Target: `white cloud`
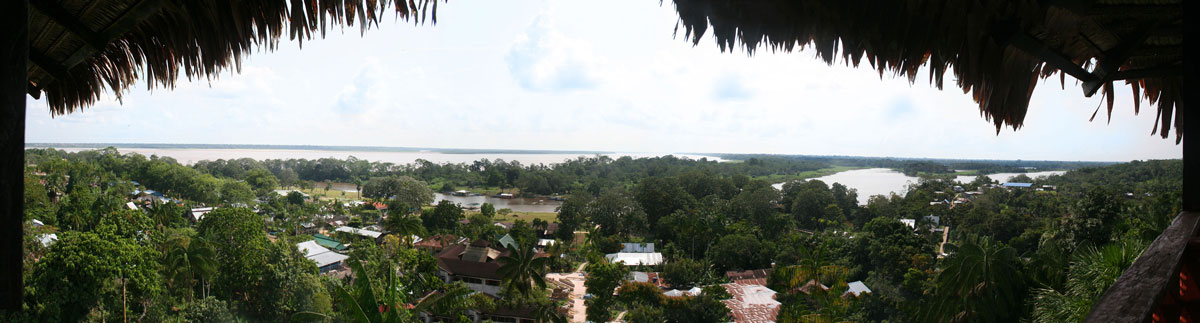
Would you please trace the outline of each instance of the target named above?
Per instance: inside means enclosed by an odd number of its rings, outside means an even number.
[[[507,54],[505,60],[513,77],[526,89],[540,91],[553,91],[587,89],[594,87],[598,81],[596,72],[599,59],[593,53],[589,43],[582,40],[570,38],[557,30],[549,13],[542,13],[534,19],[522,34],[518,35]]]
[[[436,26],[415,27],[402,23],[386,23],[360,37],[356,29],[305,44],[303,51],[283,43],[275,53],[257,53],[246,59],[240,75],[225,74],[213,81],[181,82],[177,89],[146,92],[144,84],[135,84],[121,103],[107,96],[95,106],[68,116],[49,118],[44,102],[30,101],[27,137],[29,142],[130,142],[353,145],[429,147],[608,150],[642,152],[711,152],[1024,159],[1125,160],[1140,158],[1178,158],[1182,153],[1173,140],[1147,136],[1154,120],[1153,107],[1143,103],[1143,114],[1133,117],[1128,91],[1119,91],[1112,123],[1086,122],[1100,98],[1082,98],[1077,87],[1060,90],[1056,80],[1038,86],[1024,128],[1016,132],[1006,129],[999,133],[979,115],[978,106],[948,80],[945,91],[879,74],[867,67],[826,66],[809,53],[721,53],[709,38],[697,45],[671,36],[677,17],[672,6],[633,0],[616,4],[584,2],[488,2],[445,6]]]

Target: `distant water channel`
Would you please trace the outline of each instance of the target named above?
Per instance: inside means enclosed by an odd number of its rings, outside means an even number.
[[[481,195],[475,196],[470,195],[466,196],[457,196],[440,193],[435,193],[435,203],[444,200],[448,200],[466,207],[471,206],[477,207],[484,203],[490,203],[495,206],[496,210],[507,208],[520,212],[556,212],[558,207],[563,203],[559,201],[554,201],[547,198],[515,198],[507,199]]]
[[[1022,174],[1035,179],[1039,177],[1042,177],[1054,175],[1061,175],[1065,173],[1065,171],[1044,171],[1040,172],[1018,173],[998,173],[986,175],[991,179],[1002,183],[1010,181],[1011,178]],[[974,181],[976,176],[957,176],[955,181],[967,183]]]
[[[816,178],[830,185],[838,183],[857,190],[859,204],[865,205],[870,197],[874,195],[887,195],[891,193],[902,194],[908,185],[916,184],[919,179],[887,168],[871,168],[846,171]],[[1002,183],[1008,181],[1013,177],[1022,173],[997,173],[988,175],[991,179]],[[1045,171],[1043,172],[1032,172],[1023,174],[1033,178],[1054,175],[1062,175],[1065,171]],[[972,182],[976,176],[957,176],[955,181],[964,182]],[[782,189],[783,182],[772,185],[778,189]]]

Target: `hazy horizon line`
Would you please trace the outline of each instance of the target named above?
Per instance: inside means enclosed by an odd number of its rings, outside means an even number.
[[[77,143],[27,142],[24,148],[88,148],[101,149],[109,147],[118,148],[167,149],[247,149],[292,150],[349,151],[378,152],[427,152],[449,154],[485,154],[489,153],[504,154],[575,154],[598,155],[628,153],[669,155],[673,154],[707,156],[730,160],[743,160],[729,157],[742,156],[750,157],[758,156],[837,158],[853,158],[876,159],[964,161],[1011,162],[1077,162],[1122,163],[1133,161],[1093,160],[1052,160],[1030,159],[1000,159],[933,157],[889,156],[842,155],[767,153],[724,153],[702,152],[655,152],[599,150],[570,150],[479,148],[458,148],[379,146],[331,145],[264,144],[210,144],[188,143]]]

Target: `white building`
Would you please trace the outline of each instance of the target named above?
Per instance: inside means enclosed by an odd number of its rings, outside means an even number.
[[[355,228],[346,226],[342,226],[335,229],[336,232],[342,232],[354,235],[365,237],[372,239],[377,239],[384,233],[380,232],[371,230]]]
[[[634,266],[643,265],[652,266],[661,264],[663,261],[663,257],[661,253],[654,252],[652,253],[630,253],[620,252],[618,253],[608,254],[605,256],[610,262],[615,263],[621,262],[628,266]]]
[[[613,263],[621,262],[628,266],[646,265],[651,266],[660,264],[664,261],[661,253],[654,252],[654,243],[623,243],[623,247],[620,252],[608,254],[604,257]]]
[[[189,210],[189,215],[192,221],[197,222],[201,221],[206,214],[213,211],[216,208],[212,207],[204,207],[202,208],[194,208]]]
[[[316,263],[322,273],[332,270],[340,269],[348,257],[328,249],[320,245],[314,240],[297,243],[297,248],[300,252],[304,253],[306,258]]]
[[[857,281],[848,283],[848,290],[842,296],[852,295],[856,297],[860,296],[863,294],[868,294],[872,292],[862,281]]]

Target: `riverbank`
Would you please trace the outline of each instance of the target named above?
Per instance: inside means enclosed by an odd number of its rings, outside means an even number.
[[[868,167],[844,166],[832,166],[815,170],[802,172],[793,174],[774,174],[766,176],[758,176],[752,177],[752,179],[759,180],[765,180],[772,183],[781,183],[796,180],[804,180],[808,179],[828,176],[847,171],[870,168]]]

